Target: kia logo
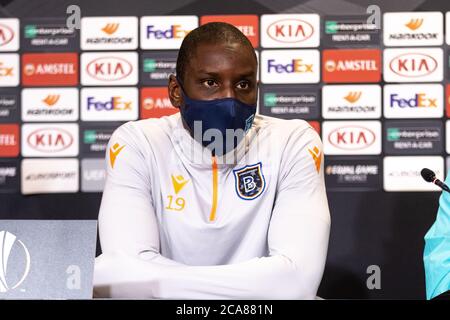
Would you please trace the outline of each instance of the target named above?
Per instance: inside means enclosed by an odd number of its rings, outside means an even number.
[[[313,26],[309,23],[303,20],[297,19],[285,19],[276,21],[269,25],[267,29],[267,33],[269,37],[276,41],[287,43],[292,43],[301,42],[309,38],[313,35],[314,31]]]
[[[115,81],[123,79],[130,75],[133,69],[131,63],[126,60],[122,58],[114,57],[103,57],[95,59],[88,64],[86,68],[89,75],[94,78],[98,80],[105,81]]]
[[[13,234],[7,231],[0,231],[0,293],[4,293],[8,291],[16,288],[22,284],[26,278],[30,270],[30,265],[31,261],[29,252],[27,248],[24,243],[20,240]],[[6,279],[7,279],[8,269],[8,261],[11,255],[16,253],[20,255],[24,262],[25,266],[24,270],[19,280],[14,284],[9,284]],[[13,272],[16,270],[12,270]]]
[[[434,72],[437,68],[438,64],[436,59],[429,55],[420,53],[406,53],[397,56],[393,58],[389,64],[389,67],[391,71],[398,75],[406,77],[420,77],[428,75]]]
[[[63,151],[71,146],[74,140],[72,135],[68,131],[58,128],[44,128],[33,131],[28,137],[27,140],[29,146],[34,149],[41,152],[46,152],[50,153]]]
[[[0,46],[3,46],[9,43],[14,37],[14,33],[13,29],[6,25],[2,24],[0,24]]]
[[[337,128],[330,132],[328,136],[328,140],[331,144],[337,148],[345,150],[360,150],[368,147],[374,143],[376,138],[375,134],[371,130],[364,127],[358,126],[348,126],[344,127]]]

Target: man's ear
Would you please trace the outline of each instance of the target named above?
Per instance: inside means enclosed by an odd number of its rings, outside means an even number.
[[[175,75],[171,74],[169,77],[168,89],[169,97],[171,103],[174,107],[178,108],[182,105],[183,101],[181,92],[181,88],[179,84]]]

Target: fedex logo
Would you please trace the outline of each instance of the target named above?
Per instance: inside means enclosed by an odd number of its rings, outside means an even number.
[[[444,109],[444,97],[443,86],[440,84],[412,84],[410,85],[404,84],[398,85],[385,85],[383,90],[384,98],[384,114],[386,118],[439,118],[443,117]]]
[[[104,102],[96,100],[95,97],[88,97],[87,100],[87,110],[96,109],[94,110],[100,111],[104,110],[108,111],[119,110],[132,110],[131,103],[133,102],[129,101],[125,101],[120,97],[116,96],[111,98],[111,99]]]
[[[192,30],[198,27],[198,16],[187,16],[145,16],[140,18],[140,41],[141,49],[179,49],[182,41],[187,34]]]
[[[390,106],[391,108],[395,107],[406,108],[408,107],[413,108],[418,107],[416,108],[425,107],[437,107],[437,99],[435,98],[428,98],[426,94],[427,93],[418,93],[420,94],[415,94],[413,98],[409,99],[402,98],[397,94],[391,94],[390,97]]]
[[[310,64],[304,63],[302,59],[293,59],[291,63],[285,64],[277,63],[276,64],[274,59],[269,59],[268,62],[268,72],[285,73],[291,73],[295,72],[300,73],[313,72],[313,64]]]
[[[262,68],[261,81],[264,83],[317,83],[320,79],[320,65],[319,50],[264,50],[261,54],[261,65],[265,67]]]
[[[171,25],[170,28],[163,30],[159,29],[154,25],[149,25],[146,29],[146,35],[147,39],[153,38],[158,39],[182,39],[191,31],[189,30],[184,30],[181,25]]]
[[[129,87],[113,88],[85,88],[81,89],[81,121],[130,121],[138,119],[138,89],[134,87]]]
[[[6,87],[17,86],[19,83],[19,54],[0,54],[0,87]]]
[[[13,74],[13,67],[5,66],[1,61],[0,64],[0,77],[4,77],[11,76],[12,78]]]

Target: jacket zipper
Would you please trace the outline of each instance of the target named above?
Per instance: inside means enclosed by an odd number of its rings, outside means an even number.
[[[209,221],[214,221],[216,218],[217,203],[218,193],[218,177],[217,160],[215,156],[212,156],[212,176],[213,188],[212,205],[210,214]]]

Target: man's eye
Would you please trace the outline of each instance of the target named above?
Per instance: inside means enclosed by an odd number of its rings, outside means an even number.
[[[238,88],[241,89],[248,89],[250,87],[250,83],[246,81],[241,81],[243,82],[239,82],[237,85]]]
[[[218,85],[216,81],[211,79],[207,79],[209,80],[204,80],[203,82],[203,86],[204,85],[207,87],[214,87]]]

